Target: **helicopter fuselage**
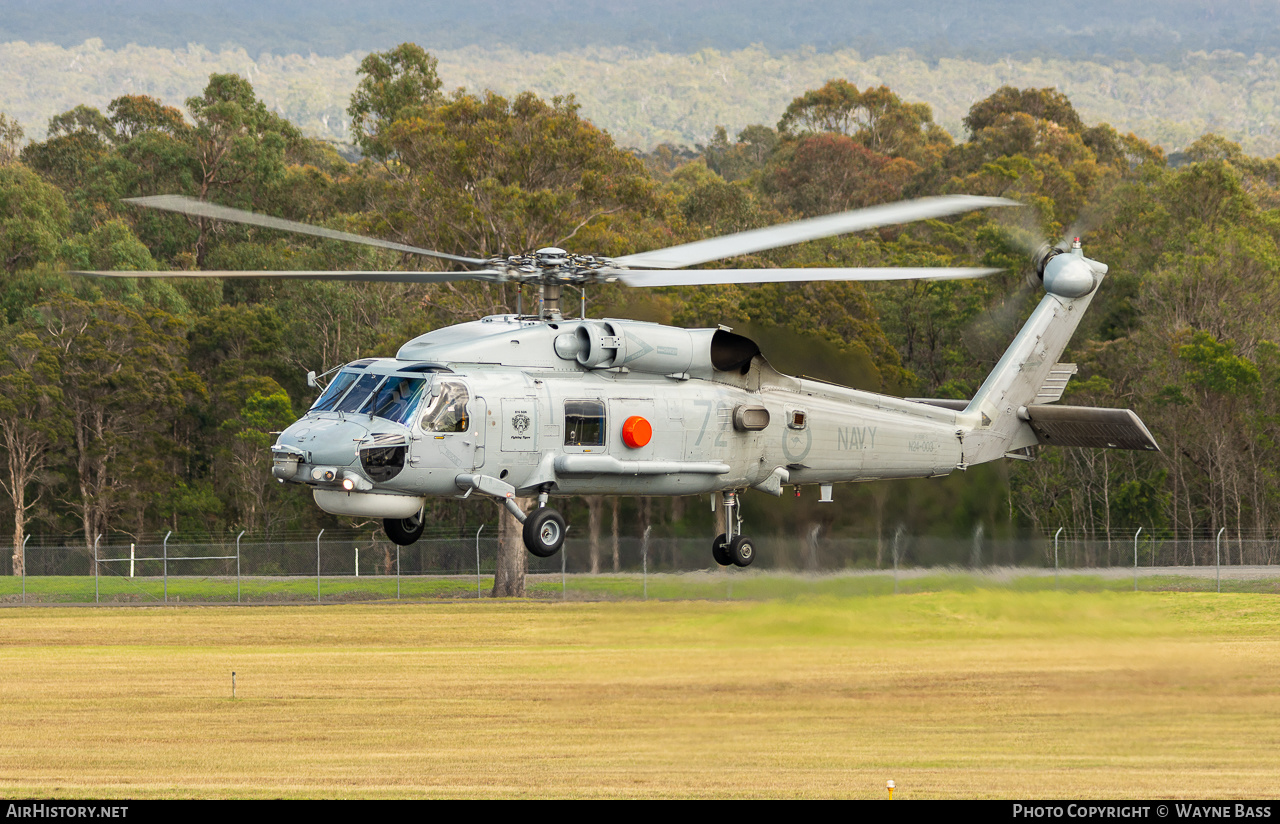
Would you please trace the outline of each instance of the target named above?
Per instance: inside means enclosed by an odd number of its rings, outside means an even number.
[[[519,495],[687,495],[751,487],[777,495],[783,486],[945,475],[963,463],[954,410],[783,375],[772,368],[751,341],[726,329],[688,330],[629,320],[543,320],[504,315],[434,331],[406,343],[394,358],[362,360],[343,368],[311,412],[284,431],[273,449],[277,479],[312,485],[318,505],[335,514],[405,519],[420,508],[425,498],[507,488]]]

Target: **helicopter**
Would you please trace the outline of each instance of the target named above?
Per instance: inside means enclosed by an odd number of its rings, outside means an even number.
[[[254,277],[430,283],[471,280],[537,285],[537,312],[496,315],[427,332],[403,344],[392,358],[364,358],[307,378],[322,393],[303,417],[278,434],[272,453],[272,475],[280,482],[308,487],[321,510],[338,515],[381,518],[386,535],[398,545],[411,545],[423,534],[426,498],[484,496],[501,503],[522,525],[523,544],[534,555],[548,558],[561,549],[568,526],[549,502],[553,495],[712,495],[723,507],[725,531],[712,540],[712,556],[719,565],[750,566],[757,552],[743,531],[739,494],[749,488],[779,497],[784,487],[819,486],[821,501],[831,502],[834,483],[941,476],[1001,458],[1032,460],[1031,447],[1049,445],[1160,451],[1152,435],[1132,410],[1065,406],[1056,403],[1077,367],[1057,361],[1107,273],[1107,265],[1085,257],[1080,241],[1044,247],[1035,256],[1035,278],[1045,294],[971,400],[897,398],[779,373],[754,341],[727,328],[687,329],[633,320],[565,317],[560,304],[563,287],[618,282],[635,287],[733,283],[974,278],[1000,271],[986,268],[869,268],[693,269],[699,264],[845,233],[1020,203],[1002,198],[948,195],[863,208],[614,258],[574,254],[553,246],[510,257],[475,258],[449,254],[263,215],[172,194],[129,199],[137,206],[371,245],[464,266],[456,271],[318,271],[80,272],[109,277]],[[537,496],[537,507],[526,513],[516,499]]]

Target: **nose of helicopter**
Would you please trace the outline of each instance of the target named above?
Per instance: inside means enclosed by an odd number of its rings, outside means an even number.
[[[309,455],[309,463],[342,467],[353,465],[358,457],[358,444],[368,436],[369,430],[367,426],[349,419],[320,419],[309,417],[295,422],[282,432],[278,438],[276,445],[282,447],[292,447]]]

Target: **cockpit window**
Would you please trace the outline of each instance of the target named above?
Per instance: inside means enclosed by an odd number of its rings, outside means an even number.
[[[365,406],[365,402],[369,399],[378,383],[382,381],[384,376],[376,374],[364,374],[358,380],[351,390],[342,399],[335,407],[333,411],[342,412],[357,412]]]
[[[418,378],[410,378],[391,376],[379,389],[373,403],[372,415],[406,425],[424,392],[428,381]]]
[[[468,393],[464,385],[455,381],[438,381],[434,388],[434,396],[429,407],[422,416],[422,428],[427,431],[440,432],[467,432],[469,422],[466,407],[469,397]]]
[[[331,410],[338,400],[357,378],[358,373],[343,370],[330,384],[313,406],[310,411],[322,412]]]

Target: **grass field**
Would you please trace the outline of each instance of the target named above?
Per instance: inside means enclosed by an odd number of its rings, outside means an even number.
[[[982,572],[954,569],[916,569],[903,572],[895,585],[892,572],[871,570],[810,574],[732,569],[659,574],[569,575],[563,583],[560,574],[529,575],[528,594],[530,598],[575,600],[666,599],[750,600],[820,595],[840,597],[878,595],[918,593],[948,590],[1008,589],[1017,591],[1114,592],[1133,591],[1132,571],[1122,568],[1067,570],[1055,579],[1051,570],[1028,568],[992,568]],[[33,576],[26,579],[0,575],[0,604],[107,603],[152,604],[209,603],[271,603],[315,603],[318,595],[326,604],[397,599],[425,600],[488,597],[493,585],[492,576],[461,575],[443,576],[335,576],[314,577],[302,576],[245,576],[240,582],[228,576],[173,576],[166,583],[161,577],[83,576]],[[1218,587],[1213,568],[1170,567],[1141,571],[1138,584],[1141,591],[1214,592]],[[1280,593],[1280,567],[1228,567],[1221,581],[1222,592]]]
[[[0,610],[0,794],[9,797],[885,797],[885,780],[896,780],[895,799],[950,797],[1272,797],[1280,793],[1280,726],[1274,719],[1280,684],[1280,598],[1255,594],[1070,592],[976,589],[900,595],[814,596],[764,601],[516,602],[460,600],[432,604],[102,609],[67,607]]]

